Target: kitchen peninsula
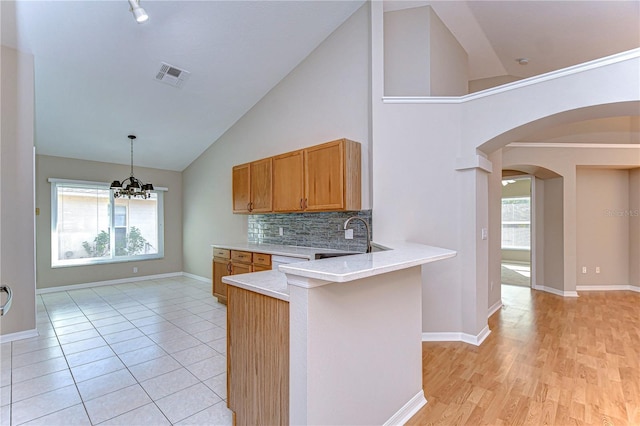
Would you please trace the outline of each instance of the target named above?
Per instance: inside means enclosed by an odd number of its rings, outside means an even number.
[[[402,242],[376,248],[381,251],[282,265],[276,270],[229,276],[221,278],[228,285],[227,340],[229,407],[235,413],[237,424],[403,424],[426,402],[422,388],[421,311],[422,265],[456,256],[455,251],[419,244]]]

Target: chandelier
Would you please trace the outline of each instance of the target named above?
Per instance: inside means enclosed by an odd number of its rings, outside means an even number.
[[[130,177],[121,182],[117,180],[113,181],[110,188],[114,191],[114,198],[125,197],[139,197],[145,199],[149,198],[151,196],[150,191],[154,190],[152,183],[143,183],[133,176],[133,142],[137,137],[134,135],[128,135],[131,145],[131,162]]]

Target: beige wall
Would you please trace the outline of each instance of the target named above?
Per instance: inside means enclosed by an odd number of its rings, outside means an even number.
[[[544,222],[538,225],[542,226],[543,238],[543,252],[544,270],[541,279],[536,283],[538,287],[548,287],[561,292],[565,290],[564,281],[564,258],[565,254],[564,245],[564,234],[563,226],[564,222],[563,193],[563,177],[544,180],[543,211]]]
[[[32,333],[36,326],[35,293],[34,238],[33,146],[34,142],[34,61],[33,56],[2,46],[0,58],[2,64],[0,89],[1,93],[0,196],[0,282],[11,287],[13,294],[12,308],[0,320],[0,335],[4,336],[15,333]],[[3,293],[2,304],[6,300]]]
[[[488,298],[488,308],[490,309],[501,302],[501,209],[502,187],[501,183],[502,177],[502,151],[498,150],[488,156],[493,166],[493,172],[488,176],[489,182],[488,192],[489,208],[488,212],[489,218],[489,230],[488,243],[489,247],[488,260],[489,275]]]
[[[164,194],[164,258],[158,259],[95,265],[51,268],[51,185],[47,179],[52,178],[107,182],[117,179],[121,180],[129,175],[130,166],[66,158],[38,155],[36,159],[36,205],[40,210],[40,215],[36,217],[37,255],[37,287],[41,289],[68,285],[89,283],[168,273],[182,272],[182,254],[183,250],[182,225],[183,198],[182,193],[182,176],[180,172],[138,167],[134,167],[134,175],[145,182],[152,182],[154,186],[169,188]],[[133,266],[138,267],[138,273],[133,273]]]
[[[636,168],[629,171],[629,208],[630,212],[629,221],[629,282],[630,286],[640,287],[640,168]]]
[[[629,170],[594,169],[590,168],[577,168],[577,256],[579,271],[577,281],[577,285],[629,285],[629,255],[630,231],[629,227],[630,217],[625,214],[629,211]],[[595,268],[600,267],[600,273],[596,273]],[[587,270],[586,274],[581,270],[584,266]]]
[[[473,80],[469,81],[469,93],[472,93],[487,89],[517,81],[522,78],[514,76],[508,75],[503,76],[493,77],[481,79]]]
[[[508,169],[521,165],[531,165],[545,168],[554,171],[563,177],[562,207],[563,205],[562,226],[556,229],[563,233],[564,252],[562,257],[565,264],[563,269],[564,277],[564,292],[575,291],[576,285],[586,285],[581,269],[583,265],[580,262],[578,251],[578,236],[589,230],[580,226],[577,199],[579,180],[577,172],[579,167],[586,167],[610,169],[626,169],[640,166],[640,149],[632,145],[627,148],[591,148],[578,146],[572,147],[564,145],[557,147],[520,147],[516,146],[503,148],[503,167]],[[558,278],[550,280],[554,270],[560,270],[551,264],[547,265],[547,261],[552,261],[558,257],[550,257],[545,254],[545,266],[544,281],[538,284],[553,287],[554,283],[559,282]],[[550,207],[545,200],[545,227],[550,223],[550,218],[546,215]],[[613,285],[628,284],[628,282],[622,283],[609,282],[601,285]],[[554,237],[545,230],[545,237]],[[627,260],[630,254],[628,250],[624,255]],[[545,180],[547,192],[549,180]],[[628,266],[623,274],[629,274]],[[549,241],[545,241],[545,247],[549,246]]]
[[[388,12],[384,13],[384,91],[386,96],[460,96],[468,93],[468,55],[430,6],[419,7]]]
[[[183,172],[184,186],[184,271],[203,277],[211,277],[211,244],[227,241],[247,241],[247,217],[231,213],[231,169],[234,165],[344,137],[360,142],[362,146],[362,208],[371,208],[371,199],[369,107],[370,103],[369,64],[369,2],[356,12],[246,114]]]

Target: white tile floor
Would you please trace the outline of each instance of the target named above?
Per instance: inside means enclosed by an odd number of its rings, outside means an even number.
[[[210,295],[210,284],[183,277],[177,277],[37,295],[37,326],[40,337],[0,344],[0,425],[145,425],[231,425],[231,413],[226,406],[226,308]]]

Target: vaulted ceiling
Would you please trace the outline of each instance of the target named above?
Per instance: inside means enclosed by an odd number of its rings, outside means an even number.
[[[362,5],[364,1],[231,1],[141,0],[151,19],[143,24],[136,24],[125,0],[56,1],[2,0],[2,44],[32,53],[35,59],[36,85],[36,147],[39,154],[78,158],[126,164],[130,161],[127,134],[137,134],[135,165],[182,171],[319,45],[329,35]],[[640,46],[640,1],[479,1],[385,1],[386,10],[431,5],[468,53],[470,79],[477,79],[505,75],[526,77],[576,64]],[[189,72],[189,78],[180,89],[160,82],[155,78],[163,62]],[[524,68],[515,61],[526,56],[530,63]]]

